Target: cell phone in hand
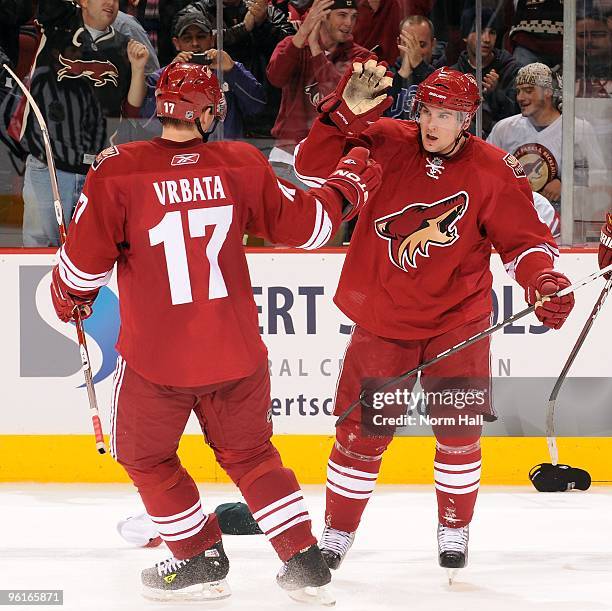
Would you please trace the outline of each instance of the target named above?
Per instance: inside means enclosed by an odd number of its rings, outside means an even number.
[[[210,57],[205,53],[194,53],[189,60],[189,63],[192,63],[202,65],[210,65],[213,61],[211,57]]]

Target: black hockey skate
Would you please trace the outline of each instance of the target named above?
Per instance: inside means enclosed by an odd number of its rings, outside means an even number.
[[[458,570],[465,567],[467,563],[468,551],[469,529],[469,525],[458,528],[450,528],[438,523],[437,537],[438,541],[439,565],[447,570],[449,585],[451,585]]]
[[[297,601],[327,606],[335,605],[335,600],[324,587],[331,581],[331,573],[317,545],[312,546],[300,552],[284,563],[276,578],[279,586],[287,591],[290,597]]]
[[[323,532],[319,546],[324,559],[328,567],[333,570],[338,569],[348,551],[352,545],[355,537],[355,532],[351,533],[339,530],[326,526]]]
[[[191,559],[181,560],[172,557],[155,565],[154,567],[143,570],[141,576],[143,587],[142,593],[144,597],[156,600],[209,600],[226,598],[232,594],[225,580],[229,570],[229,561],[224,551],[222,542],[220,541],[212,547]]]

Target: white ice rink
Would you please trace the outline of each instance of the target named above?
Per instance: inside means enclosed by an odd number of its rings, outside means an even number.
[[[391,609],[442,611],[512,610],[563,611],[612,610],[612,488],[595,487],[588,491],[545,495],[529,488],[484,487],[480,493],[471,532],[469,565],[449,588],[444,571],[437,566],[435,535],[435,500],[433,486],[379,486],[367,509],[354,546],[331,584],[338,610],[373,611]],[[139,597],[139,571],[170,555],[164,546],[153,549],[130,548],[115,531],[116,521],[141,509],[130,485],[76,485],[2,484],[0,488],[0,589],[64,589],[64,609],[120,609],[158,611],[190,608],[256,610],[296,610],[310,608],[292,601],[275,585],[274,578],[280,564],[264,536],[226,536],[224,540],[231,564],[228,580],[234,595],[225,601],[174,604],[153,603]],[[229,485],[200,485],[205,508],[211,510],[221,502],[241,500],[235,488]],[[317,537],[322,525],[324,487],[308,486],[305,490]],[[15,608],[46,609],[40,606]]]

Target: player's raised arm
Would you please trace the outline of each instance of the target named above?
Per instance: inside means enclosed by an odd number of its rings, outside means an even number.
[[[73,317],[75,306],[81,310],[81,318],[87,318],[91,313],[91,306],[101,287],[107,284],[110,279],[115,262],[120,253],[119,245],[125,242],[124,229],[125,211],[121,203],[121,191],[118,177],[113,175],[111,165],[120,163],[119,159],[110,159],[119,156],[119,150],[115,147],[111,147],[99,153],[87,176],[83,191],[78,201],[68,232],[66,241],[59,251],[59,261],[52,273],[51,296],[58,317],[66,323]]]
[[[385,93],[392,84],[392,79],[387,73],[385,64],[378,64],[373,58],[364,62],[355,62],[349,67],[333,92],[323,98],[318,107],[319,117],[314,123],[308,136],[296,148],[295,171],[301,180],[311,186],[320,186],[331,172],[344,154],[353,146],[363,146],[371,149],[371,142],[367,134],[362,133],[377,121],[392,102],[392,98]]]
[[[262,158],[265,163],[263,182],[263,192],[260,205],[253,211],[247,225],[247,232],[262,236],[271,241],[310,250],[323,246],[337,230],[341,220],[349,220],[359,212],[378,188],[381,182],[382,168],[370,157],[368,149],[356,146],[342,159],[321,188],[305,192],[286,181],[275,176],[269,164]]]

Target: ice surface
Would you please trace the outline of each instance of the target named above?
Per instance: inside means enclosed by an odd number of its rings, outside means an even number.
[[[433,486],[379,486],[367,509],[353,548],[331,584],[339,610],[372,611],[392,609],[443,611],[511,610],[564,611],[612,610],[612,487],[595,487],[587,492],[544,494],[525,487],[485,487],[481,489],[471,530],[469,565],[449,588],[444,570],[437,566],[435,532],[437,519]],[[153,549],[130,548],[115,531],[117,520],[142,510],[133,488],[128,485],[84,485],[2,484],[0,490],[0,589],[64,589],[64,609],[120,609],[156,611],[182,609],[298,610],[308,608],[290,600],[273,581],[280,564],[264,536],[226,536],[224,540],[231,564],[228,581],[234,593],[227,601],[173,604],[149,602],[140,597],[139,571],[170,555],[164,546]],[[207,511],[222,502],[240,500],[239,492],[231,485],[199,485]],[[324,494],[323,486],[306,486],[305,493],[317,537],[322,529]],[[50,607],[20,607],[40,610]]]

